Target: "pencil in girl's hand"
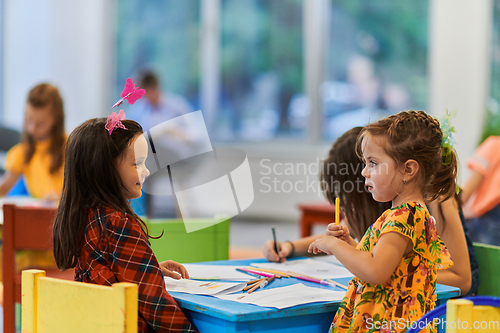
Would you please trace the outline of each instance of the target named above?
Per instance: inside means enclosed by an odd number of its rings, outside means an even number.
[[[275,249],[276,254],[279,254],[279,250],[280,250],[278,245],[276,237],[275,229],[273,226],[272,230],[273,238]]]
[[[336,197],[335,200],[335,224],[338,225],[339,225],[340,215],[340,202],[338,197]]]

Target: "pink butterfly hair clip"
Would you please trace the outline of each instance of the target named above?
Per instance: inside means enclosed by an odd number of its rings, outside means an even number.
[[[121,99],[112,106],[112,108],[119,106],[126,100],[130,103],[128,104],[133,104],[145,94],[145,90],[135,86],[131,78],[127,78],[124,88],[120,96],[122,97]]]
[[[126,115],[125,114],[123,110],[120,110],[118,114],[115,113],[117,112],[113,112],[107,119],[106,125],[105,126],[106,130],[108,130],[110,136],[112,134],[113,130],[117,128],[121,128],[127,130],[127,129],[120,120],[124,120]]]

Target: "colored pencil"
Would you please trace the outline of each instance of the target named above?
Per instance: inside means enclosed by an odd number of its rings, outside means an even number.
[[[264,275],[257,273],[259,272],[251,272],[246,270],[242,268],[236,268],[236,270],[247,274],[258,278],[262,278],[263,276]]]
[[[267,280],[261,280],[263,281],[254,284],[251,289],[246,292],[249,293],[249,294],[256,290],[264,281],[265,281]]]
[[[340,202],[338,196],[335,200],[335,224],[338,225],[339,225],[340,219]]]
[[[251,274],[255,274],[266,277],[271,277],[275,276],[274,274],[262,272],[247,268],[237,268],[237,270],[240,270],[247,273]]]
[[[257,279],[246,282],[247,285],[252,284],[253,284],[260,281],[261,280],[266,278],[260,278],[258,279]]]
[[[252,270],[259,271],[263,272],[268,273],[274,274],[277,278],[285,277],[289,277],[289,273],[288,275],[286,272],[275,270],[259,268],[252,267]]]
[[[301,276],[300,275],[296,277],[297,279],[306,281],[320,284],[325,285],[332,286],[336,286],[344,289],[347,290],[347,287],[335,281],[329,279],[327,280],[323,280],[309,277]]]
[[[272,278],[267,278],[263,283],[259,285],[259,288],[263,288],[264,287],[270,283],[276,278],[274,277],[270,277]]]
[[[297,272],[287,271],[286,273],[293,277],[295,277],[295,278],[299,276],[306,277],[312,279],[319,280],[318,278],[302,274],[296,273]]]
[[[306,281],[321,284],[326,285],[330,285],[330,283],[326,281],[318,279],[314,279],[309,277],[301,276],[300,275],[296,277],[297,279]]]
[[[346,289],[344,290],[348,290],[348,287],[335,281],[330,279],[326,279],[326,281],[330,282],[341,288]]]
[[[257,285],[261,285],[259,284],[268,278],[263,278],[261,279],[260,279],[253,283],[249,284],[245,287],[244,286],[243,291],[245,291],[254,287]]]

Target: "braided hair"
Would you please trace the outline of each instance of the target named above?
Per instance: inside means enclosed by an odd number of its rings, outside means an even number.
[[[443,156],[443,150],[442,146],[443,136],[438,120],[423,111],[403,111],[368,125],[362,130],[357,140],[357,153],[361,156],[361,142],[367,136],[377,136],[383,138],[383,147],[388,155],[395,160],[397,165],[401,166],[409,159],[415,160],[419,165],[419,176],[418,180],[427,202],[435,201],[438,197],[441,203],[454,195],[456,190],[456,180],[458,163],[455,152],[451,149],[451,159],[449,155]]]

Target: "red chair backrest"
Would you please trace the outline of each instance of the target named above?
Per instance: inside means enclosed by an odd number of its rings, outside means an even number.
[[[3,224],[2,241],[3,245],[2,256],[2,270],[4,289],[4,298],[3,302],[4,316],[4,333],[15,333],[15,302],[21,303],[21,274],[16,268],[16,251],[23,250],[52,250],[52,230],[56,212],[56,208],[32,207],[19,207],[13,204],[5,204],[3,207]],[[74,271],[70,270],[63,272],[54,269],[51,275],[47,269],[47,275],[55,276],[60,278],[72,280],[74,275]]]

